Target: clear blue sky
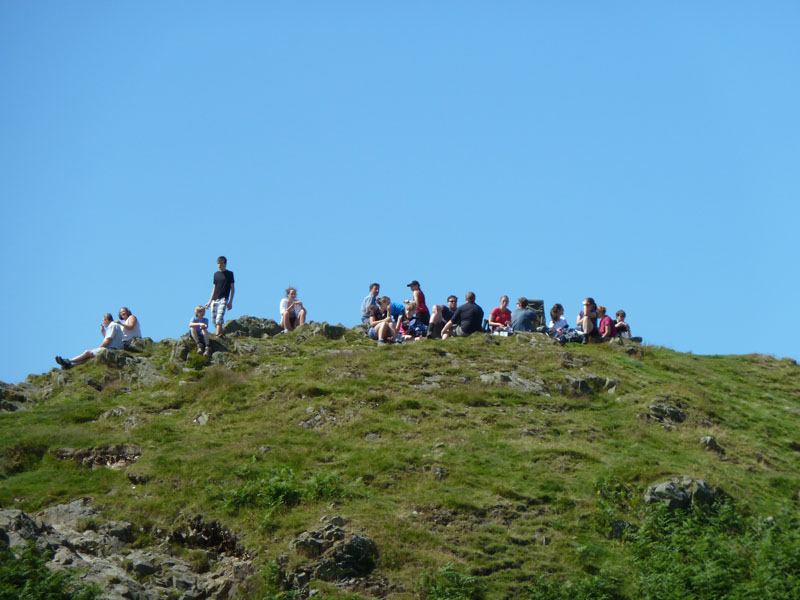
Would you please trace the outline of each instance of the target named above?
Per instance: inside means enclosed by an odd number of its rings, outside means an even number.
[[[140,319],[144,335],[157,339],[184,334],[194,306],[209,299],[216,256],[226,254],[237,281],[232,319],[243,314],[275,318],[286,285],[295,285],[312,319],[354,325],[369,283],[376,280],[394,300],[408,298],[407,282],[418,278],[431,303],[472,290],[487,311],[505,294],[563,303],[572,322],[585,295],[627,313],[634,332],[650,343],[702,354],[761,353],[800,358],[798,338],[792,328],[798,305],[798,224],[800,217],[800,5],[796,2],[276,2],[0,2],[0,187],[3,275],[0,380],[14,382],[55,367],[54,354],[72,356],[100,344],[100,315],[127,304]]]

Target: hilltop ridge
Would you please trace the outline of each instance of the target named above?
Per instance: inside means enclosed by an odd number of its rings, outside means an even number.
[[[744,531],[766,530],[762,537],[735,538],[736,556],[768,547],[780,560],[773,577],[786,583],[773,596],[798,591],[796,530],[800,495],[800,369],[794,360],[762,356],[697,356],[620,340],[612,344],[560,346],[540,333],[422,341],[378,348],[357,328],[313,322],[285,335],[274,321],[243,317],[228,322],[210,360],[197,354],[188,339],[138,340],[130,352],[110,351],[74,369],[29,376],[23,384],[0,386],[0,524],[0,539],[25,530],[26,517],[68,550],[94,530],[97,555],[105,553],[107,580],[90,568],[86,581],[99,581],[108,597],[140,596],[283,598],[651,598],[661,581],[648,570],[658,556],[644,537],[657,523],[662,540],[670,522],[661,511],[685,513],[685,523],[732,523],[734,509]],[[734,597],[770,578],[753,566],[727,579]],[[51,516],[59,504],[80,515],[55,524]],[[122,538],[110,534],[113,522],[127,522]],[[671,585],[679,594],[682,578],[674,574]]]

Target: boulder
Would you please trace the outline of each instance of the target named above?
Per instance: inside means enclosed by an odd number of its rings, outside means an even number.
[[[225,323],[222,328],[223,334],[227,335],[237,333],[237,332],[247,336],[259,338],[265,335],[271,336],[280,333],[281,329],[280,325],[275,321],[271,319],[263,319],[250,316],[244,315],[235,319]]]
[[[715,452],[719,454],[724,454],[725,450],[719,445],[713,437],[709,435],[710,436],[704,436],[700,439],[700,443],[706,450]]]
[[[326,322],[319,323],[317,322],[309,322],[295,329],[295,333],[300,337],[304,338],[313,337],[324,337],[328,339],[338,339],[342,338],[347,330],[343,325],[331,325]]]
[[[725,496],[724,492],[718,487],[711,488],[704,480],[684,476],[679,478],[675,476],[669,480],[650,486],[645,493],[644,500],[646,504],[660,503],[666,505],[671,509],[679,508],[686,509],[692,504],[703,505],[711,504],[717,499]]]
[[[320,563],[315,570],[315,576],[324,581],[339,581],[369,574],[375,567],[378,555],[377,546],[373,540],[362,535],[354,535],[346,542],[337,544]]]

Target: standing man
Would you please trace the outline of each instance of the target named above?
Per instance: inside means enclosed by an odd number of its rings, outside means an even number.
[[[55,357],[56,362],[65,370],[77,365],[84,363],[103,351],[107,349],[122,349],[123,331],[122,326],[114,322],[112,315],[107,313],[103,316],[101,328],[101,334],[105,337],[99,348],[91,350],[86,350],[81,354],[71,359],[66,359],[59,356]]]
[[[369,289],[369,293],[362,302],[361,309],[361,319],[362,323],[369,323],[370,319],[369,310],[371,306],[379,306],[377,298],[380,291],[380,284],[376,283],[371,283]]]
[[[214,273],[213,282],[214,286],[211,297],[205,306],[207,308],[211,307],[212,313],[212,319],[216,327],[216,335],[222,335],[222,326],[224,322],[224,317],[226,309],[232,309],[232,303],[235,291],[234,280],[234,274],[226,269],[227,261],[226,256],[221,256],[217,258],[218,272]]]
[[[482,308],[475,303],[475,296],[474,292],[468,292],[465,296],[465,303],[458,307],[450,320],[447,322],[442,331],[442,339],[447,339],[452,336],[459,337],[465,337],[470,335],[475,332],[481,331],[484,317],[484,312]]]

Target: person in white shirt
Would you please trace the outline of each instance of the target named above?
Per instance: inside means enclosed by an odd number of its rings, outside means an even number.
[[[59,356],[54,357],[56,361],[63,369],[69,369],[76,365],[84,363],[107,349],[122,349],[123,331],[122,326],[114,322],[112,315],[107,312],[103,317],[103,323],[101,326],[101,334],[105,337],[100,347],[90,350],[86,350],[81,354],[71,359],[66,359]]]
[[[297,298],[297,293],[296,288],[290,287],[286,290],[287,297],[281,300],[280,305],[281,328],[285,332],[293,331],[296,327],[305,323],[307,312],[302,303]]]
[[[142,337],[140,328],[140,324],[136,316],[133,315],[127,307],[122,307],[119,312],[119,320],[114,321],[122,327],[123,331],[123,348],[127,349],[133,339]]]

